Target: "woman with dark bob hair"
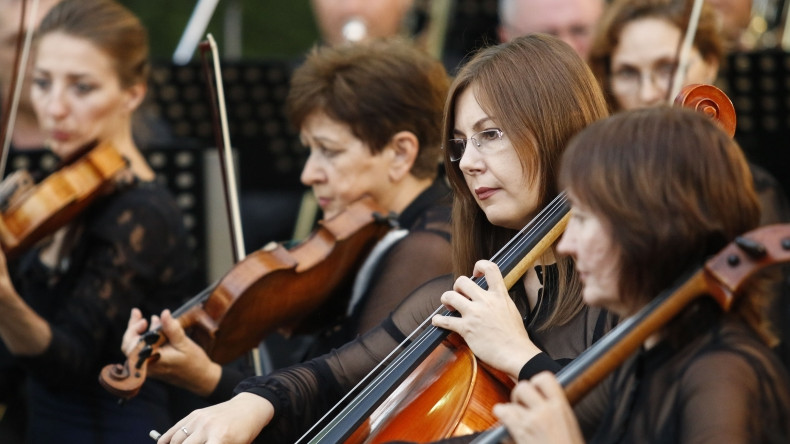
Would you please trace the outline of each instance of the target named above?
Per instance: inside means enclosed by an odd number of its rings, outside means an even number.
[[[572,202],[571,219],[557,249],[573,257],[584,284],[583,296],[585,304],[604,307],[627,319],[663,291],[741,234],[758,226],[759,208],[746,161],[740,147],[703,114],[685,109],[661,107],[623,113],[590,126],[573,139],[564,157],[560,177]],[[591,414],[602,419],[591,442],[714,443],[788,442],[790,435],[790,384],[786,370],[768,347],[776,340],[761,314],[765,296],[763,280],[757,279],[747,284],[727,313],[709,297],[699,298],[663,328],[651,335],[638,351],[591,393],[603,409],[576,410],[580,420]],[[542,373],[516,386],[512,403],[495,407],[495,411],[518,443],[555,442],[582,442],[582,436],[561,388],[552,375]]]

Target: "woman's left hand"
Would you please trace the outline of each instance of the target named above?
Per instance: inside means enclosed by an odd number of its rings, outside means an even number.
[[[516,444],[552,443],[567,444],[585,443],[573,411],[567,399],[561,386],[554,375],[548,372],[536,374],[530,381],[519,382],[511,393],[511,403],[503,404],[498,404],[493,408],[493,412],[506,427]]]
[[[441,298],[442,303],[449,308],[459,312],[462,317],[454,317],[437,315],[433,319],[433,325],[447,329],[460,334],[477,357],[487,364],[508,374],[515,380],[524,364],[533,357],[541,352],[530,339],[524,327],[522,317],[507,291],[505,282],[497,265],[490,261],[482,260],[475,264],[473,275],[476,277],[485,276],[489,289],[484,290],[468,277],[458,277],[451,291],[445,292]]]

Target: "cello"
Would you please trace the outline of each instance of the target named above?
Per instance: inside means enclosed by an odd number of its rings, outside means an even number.
[[[557,378],[564,390],[567,398],[571,405],[582,399],[585,394],[614,370],[652,334],[663,326],[695,299],[709,294],[725,312],[731,307],[736,296],[748,279],[765,268],[790,261],[790,223],[758,228],[737,238],[697,270],[681,278],[681,282],[673,288],[666,290],[631,317],[613,329],[603,338],[580,355],[557,374]],[[482,434],[474,440],[473,444],[493,444],[503,442],[508,435],[504,426],[499,426]]]
[[[480,431],[487,427],[482,424],[492,419],[490,407],[509,398],[508,381],[492,392],[500,394],[481,401],[489,408],[486,414],[476,391],[480,381],[502,381],[480,365],[464,345],[459,347],[456,340],[444,342],[448,332],[430,326],[384,370],[375,369],[380,374],[366,378],[359,384],[365,388],[356,389],[300,439],[299,443],[364,442],[384,442],[392,440],[430,441]],[[544,247],[554,242],[564,228],[563,215],[567,210],[562,193],[492,259],[502,270],[508,289],[522,275],[511,268],[510,261],[517,261],[538,244],[523,244],[527,232],[532,231],[531,236],[540,237],[552,230],[558,231],[547,238]],[[735,124],[734,110],[730,101],[717,88],[707,85],[690,85],[684,89],[676,104],[690,106],[718,119],[722,125]],[[444,377],[437,373],[436,355],[449,355],[447,367],[441,369],[456,378],[457,373],[450,372],[454,365],[469,367],[466,379],[452,379],[444,392],[440,390],[418,392],[419,388],[440,384]],[[413,382],[424,377],[429,381],[425,385]],[[484,289],[487,285],[483,278],[475,281]],[[734,127],[724,129],[732,134]]]

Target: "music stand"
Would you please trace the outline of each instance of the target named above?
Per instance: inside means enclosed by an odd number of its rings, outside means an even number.
[[[239,155],[240,167],[239,177],[241,190],[278,189],[302,189],[298,176],[309,152],[299,143],[298,133],[289,123],[284,111],[293,64],[287,61],[268,61],[221,62],[231,143]],[[201,64],[196,62],[185,65],[174,65],[167,62],[156,64],[152,70],[149,95],[152,110],[169,124],[176,137],[195,140],[203,147],[215,147],[215,140],[210,103]]]
[[[735,108],[737,120],[735,138],[743,148],[749,160],[767,169],[779,182],[786,194],[790,194],[790,175],[787,170],[790,163],[790,150],[787,145],[790,134],[790,53],[777,49],[769,49],[757,51],[729,54],[722,78],[726,84],[722,87],[732,101]]]

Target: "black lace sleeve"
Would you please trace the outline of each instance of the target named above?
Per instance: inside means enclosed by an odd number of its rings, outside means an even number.
[[[120,342],[132,307],[141,307],[147,316],[164,308],[174,308],[185,298],[189,279],[194,277],[181,226],[180,214],[162,189],[135,188],[121,193],[94,207],[85,216],[79,239],[70,256],[65,272],[58,274],[45,270],[37,259],[37,252],[32,251],[27,260],[32,264],[25,268],[19,293],[51,324],[52,342],[44,354],[20,360],[31,374],[49,386],[73,385],[77,383],[94,384],[101,366],[114,362],[122,362]]]

